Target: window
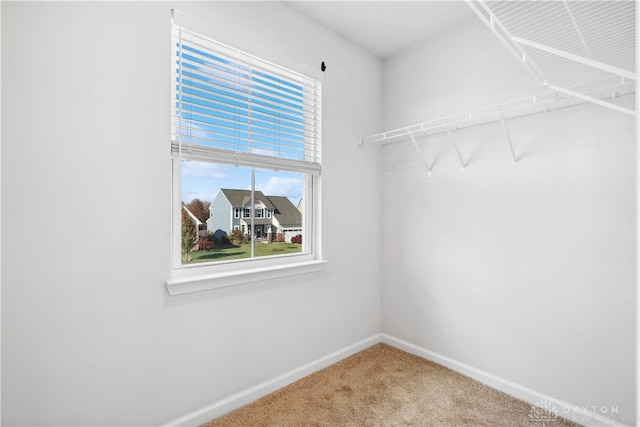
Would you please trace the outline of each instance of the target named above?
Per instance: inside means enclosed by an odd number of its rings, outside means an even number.
[[[174,13],[172,48],[172,138],[171,145],[173,169],[173,275],[182,276],[181,272],[197,268],[211,273],[236,271],[240,273],[246,269],[281,267],[319,259],[317,240],[318,220],[317,215],[318,185],[321,168],[320,151],[320,82],[251,55],[190,30]],[[210,218],[198,218],[207,228],[194,236],[187,219],[179,214],[181,207],[192,202],[196,197],[209,206]],[[286,245],[285,234],[293,226],[300,228],[304,237],[302,245]],[[210,245],[201,245],[202,240],[211,241]]]

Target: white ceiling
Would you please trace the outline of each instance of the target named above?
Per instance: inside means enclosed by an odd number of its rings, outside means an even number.
[[[285,1],[284,3],[321,25],[342,36],[376,56],[383,59],[449,26],[475,15],[464,1],[439,1],[425,0],[423,1]]]

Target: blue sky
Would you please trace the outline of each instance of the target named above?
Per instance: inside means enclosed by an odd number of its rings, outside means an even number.
[[[196,198],[206,202],[211,202],[220,188],[245,189],[251,189],[251,169],[247,167],[240,167],[229,165],[182,160],[182,200],[187,203]],[[256,190],[261,191],[268,196],[287,196],[295,206],[302,196],[304,176],[298,173],[271,171],[256,169]]]
[[[180,42],[182,49],[177,51],[179,67],[174,70],[180,74],[176,106],[181,118],[177,136],[185,141],[219,149],[252,153],[298,160],[304,160],[306,148],[304,142],[305,126],[304,107],[304,87],[300,84],[226,56],[218,52],[211,51],[196,44]],[[251,168],[183,160],[181,166],[182,201],[188,203],[195,198],[209,203],[213,200],[220,188],[251,190]],[[295,206],[302,196],[304,185],[304,175],[299,173],[269,171],[256,169],[254,188],[268,196],[287,196]]]

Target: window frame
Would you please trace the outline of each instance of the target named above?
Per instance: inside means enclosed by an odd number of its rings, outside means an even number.
[[[165,284],[167,290],[170,295],[178,295],[186,293],[202,291],[260,281],[276,279],[284,277],[321,271],[326,263],[321,254],[321,223],[320,212],[321,176],[309,173],[299,172],[304,177],[303,212],[303,228],[305,236],[301,253],[274,256],[258,257],[209,263],[182,264],[180,242],[182,194],[181,179],[181,158],[172,155],[171,163],[172,171],[172,216],[171,273]],[[291,66],[292,60],[280,61],[282,57],[268,53],[264,48],[250,49],[246,40],[242,42],[233,41],[191,17],[174,10],[172,32],[177,21],[180,27],[187,27],[191,31],[246,52],[260,52],[260,58],[304,74],[321,82],[321,73],[308,73],[309,68],[301,64],[297,68]],[[244,219],[245,208],[240,208],[239,217],[232,216],[236,219]],[[271,212],[263,212],[263,216],[270,216]],[[172,50],[171,55],[173,67],[174,54]],[[172,109],[176,108],[172,97]],[[262,169],[261,165],[253,165]]]

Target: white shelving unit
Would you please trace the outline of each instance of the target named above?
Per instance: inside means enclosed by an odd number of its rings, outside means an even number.
[[[586,103],[586,100],[558,92],[550,91],[544,93],[504,103],[432,120],[360,138],[359,145],[376,143],[387,144],[410,140],[412,136],[416,137],[427,136],[468,127],[484,124],[527,115],[546,112],[556,109]],[[635,93],[636,81],[627,81],[622,84],[615,78],[610,78],[608,82],[602,81],[591,84],[591,89],[579,88],[593,97],[607,98],[611,99],[630,94]]]
[[[380,133],[360,138],[359,145],[374,144],[388,144],[411,140],[419,153],[416,138],[447,132],[465,171],[466,167],[460,155],[452,132],[459,129],[494,122],[500,122],[510,148],[511,144],[505,121],[517,117],[545,112],[589,102],[636,117],[636,111],[620,105],[614,100],[618,97],[635,93],[637,84],[635,67],[636,57],[635,29],[636,1],[500,1],[466,0],[469,6],[508,49],[547,91],[540,94]],[[511,149],[514,165],[518,163]]]
[[[617,79],[623,86],[628,80],[636,82],[636,46],[635,39],[636,1],[498,1],[466,0],[468,5],[508,49],[536,79],[538,83],[553,90],[629,114],[635,115],[635,111],[623,108],[575,88],[585,84],[591,84],[611,78]]]

